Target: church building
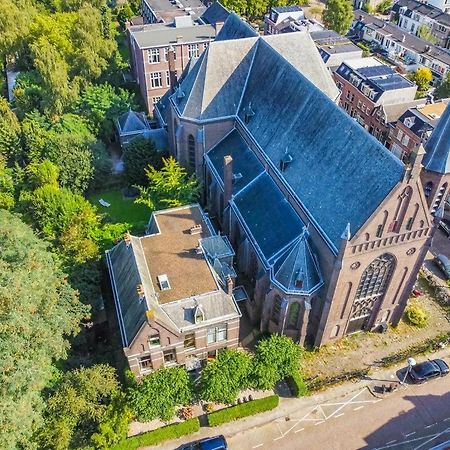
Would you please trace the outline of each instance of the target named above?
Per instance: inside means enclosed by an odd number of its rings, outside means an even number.
[[[194,171],[204,186],[204,204],[211,217],[215,217],[234,248],[238,272],[247,280],[249,298],[244,305],[251,319],[263,331],[284,333],[302,344],[320,345],[361,330],[373,330],[400,320],[435,230],[442,202],[447,195],[450,170],[450,108],[446,111],[427,145],[426,152],[422,148],[413,166],[406,166],[338,106],[339,93],[309,34],[301,32],[284,35],[239,37],[237,16],[231,13],[216,39],[183,77],[175,90],[158,103],[156,115],[163,118],[168,131],[170,151],[181,164]]]

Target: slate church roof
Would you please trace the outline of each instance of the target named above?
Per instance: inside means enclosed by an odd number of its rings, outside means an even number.
[[[337,89],[308,33],[299,32],[288,35],[278,35],[234,41],[213,42],[181,84],[182,96],[175,94],[170,99],[182,116],[199,120],[223,117],[238,117],[239,126],[207,155],[221,179],[224,154],[233,155],[233,172],[243,175],[234,185],[235,203],[241,209],[248,200],[248,222],[257,224],[265,222],[265,227],[254,231],[256,239],[268,261],[273,257],[272,250],[267,244],[265,235],[277,219],[277,214],[266,216],[263,207],[258,218],[255,203],[261,197],[271,198],[274,192],[255,192],[252,183],[264,170],[246,142],[255,142],[276,175],[294,195],[312,222],[335,252],[339,247],[340,236],[348,223],[355,234],[402,178],[403,164],[380,143],[334,103],[337,93]],[[303,224],[299,223],[296,232],[291,235],[289,222],[285,220],[278,223],[292,239],[298,237]],[[291,161],[284,171],[280,171],[280,161],[288,153]],[[264,191],[269,190],[270,178],[267,174],[267,183],[254,181]],[[251,194],[255,196],[250,202],[245,196]]]
[[[425,147],[426,153],[423,162],[424,165],[427,170],[443,174],[450,173],[450,103],[446,108],[437,125],[430,137]]]

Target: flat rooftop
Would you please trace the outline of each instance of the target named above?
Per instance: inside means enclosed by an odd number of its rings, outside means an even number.
[[[202,25],[194,24],[190,26],[182,27],[175,27],[174,24],[149,24],[142,26],[130,27],[129,31],[140,48],[160,47],[166,45],[174,44],[182,42],[185,43],[191,43],[214,40],[215,36],[215,28],[211,25]]]
[[[160,232],[141,238],[141,243],[143,248],[146,261],[155,290],[159,296],[158,301],[163,304],[219,290],[215,278],[203,254],[197,254],[195,250],[199,243],[200,239],[213,235],[206,222],[199,206],[188,206],[155,213],[153,217]],[[171,289],[162,290],[158,280],[159,275],[166,275]],[[189,229],[200,224],[203,230],[197,234],[191,234]]]
[[[447,102],[441,101],[443,102],[432,103],[424,105],[426,106],[421,107],[417,107],[418,111],[429,119],[432,120],[438,119],[441,117],[445,110],[447,106]]]
[[[194,19],[200,17],[206,9],[206,6],[199,0],[177,0],[179,1],[171,0],[144,0],[147,6],[151,8],[158,18],[167,23],[172,21],[175,17],[185,15],[189,13]]]

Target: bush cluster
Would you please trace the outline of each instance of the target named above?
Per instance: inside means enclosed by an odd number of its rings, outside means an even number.
[[[422,328],[427,325],[428,318],[425,312],[420,306],[416,305],[408,305],[405,311],[405,317],[408,322],[413,325]]]
[[[227,408],[208,414],[208,422],[210,426],[216,426],[262,412],[269,411],[277,407],[279,403],[279,397],[276,395],[271,396]]]
[[[294,372],[291,376],[287,378],[287,382],[292,392],[295,397],[301,397],[306,395],[308,391],[308,388],[306,383],[301,376],[299,372]]]
[[[200,428],[200,424],[198,418],[194,418],[180,423],[173,424],[135,436],[125,440],[113,446],[110,450],[135,450],[141,447],[147,446],[156,445],[167,440],[174,439],[197,432]]]

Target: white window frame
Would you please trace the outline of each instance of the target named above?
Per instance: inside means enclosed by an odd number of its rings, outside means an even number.
[[[155,64],[160,63],[160,53],[158,48],[150,48],[148,52],[148,58],[149,64]]]
[[[163,87],[162,80],[162,73],[160,72],[151,72],[150,75],[150,81],[151,87],[152,89],[159,88]]]
[[[199,46],[199,44],[189,44],[188,47],[188,51],[189,59],[191,59],[193,57],[198,58],[200,53]]]
[[[209,328],[207,331],[207,344],[213,344],[218,342],[222,342],[227,340],[227,325],[225,324],[223,325],[218,325],[215,327]]]
[[[154,106],[159,102],[161,98],[160,96],[155,96],[157,97],[152,97],[152,105]]]

